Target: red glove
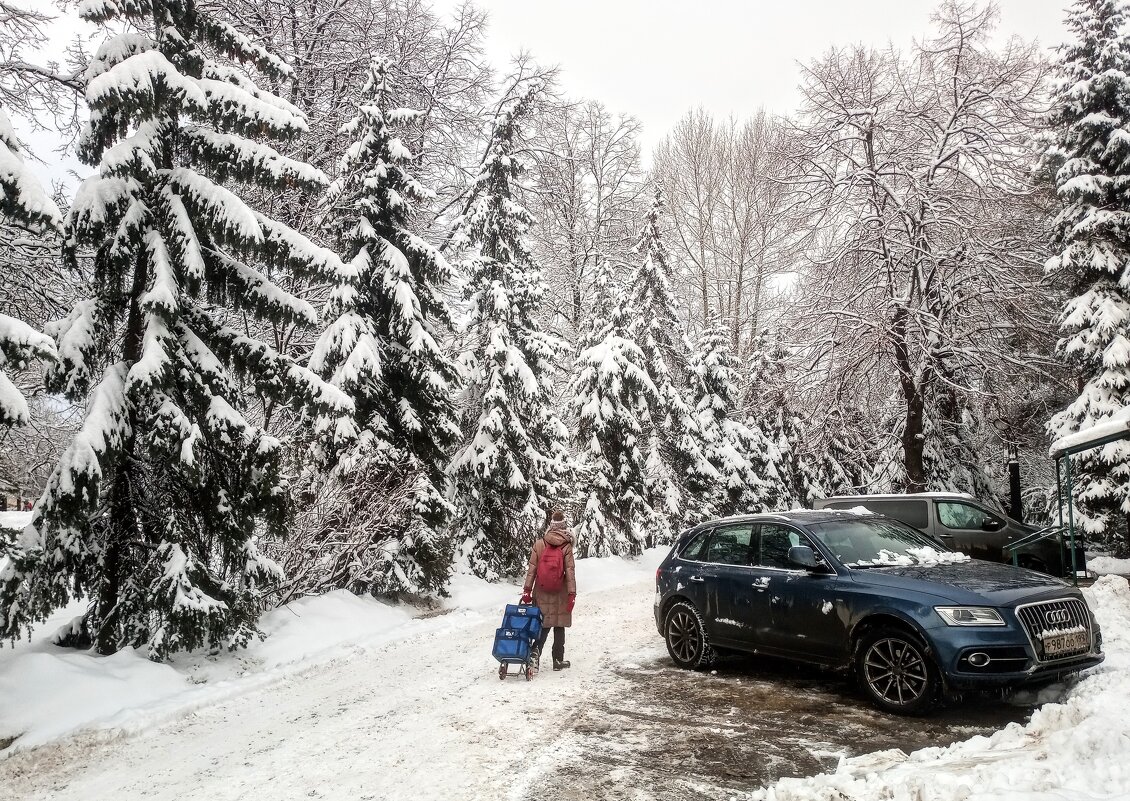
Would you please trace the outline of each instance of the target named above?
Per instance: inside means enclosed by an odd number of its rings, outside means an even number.
[[[532,601],[531,588],[523,588],[523,594],[520,602],[523,604],[530,604]]]
[[[568,613],[573,611],[576,599],[576,593],[570,593],[568,596]]]

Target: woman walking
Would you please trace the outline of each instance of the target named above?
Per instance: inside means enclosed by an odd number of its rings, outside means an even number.
[[[535,648],[533,663],[535,671],[540,668],[540,656],[551,627],[553,632],[552,655],[553,670],[570,668],[570,662],[564,660],[565,629],[571,625],[571,614],[575,604],[576,589],[573,547],[573,536],[565,521],[562,508],[554,507],[546,533],[533,546],[523,587],[523,603],[535,602],[543,614],[543,627]]]

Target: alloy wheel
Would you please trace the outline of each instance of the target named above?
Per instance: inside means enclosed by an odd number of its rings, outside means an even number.
[[[673,654],[681,661],[688,664],[696,663],[702,649],[702,634],[697,621],[691,613],[685,609],[679,608],[673,612],[668,622],[668,644]]]
[[[918,647],[912,643],[898,637],[886,637],[873,642],[864,654],[863,669],[864,678],[873,694],[893,707],[909,707],[917,704],[931,685],[929,670],[925,657]]]

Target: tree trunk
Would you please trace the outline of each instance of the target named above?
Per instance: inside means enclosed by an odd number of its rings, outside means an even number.
[[[904,466],[907,478],[906,492],[920,492],[927,491],[923,459],[924,443],[924,402],[920,392],[916,392],[906,400],[906,413],[904,430],[901,438],[904,454]]]
[[[907,484],[904,490],[908,492],[920,492],[926,489],[923,459],[924,441],[924,404],[923,387],[916,381],[912,365],[907,331],[909,312],[905,306],[898,306],[893,314],[890,327],[894,358],[899,372],[899,381],[905,404],[905,419],[901,440]]]
[[[93,633],[96,652],[105,655],[114,654],[120,646],[118,634],[118,603],[123,570],[122,559],[127,543],[138,536],[137,516],[133,500],[132,482],[134,467],[137,463],[135,456],[135,416],[131,405],[128,411],[130,431],[124,442],[118,465],[114,472],[110,491],[105,550],[102,557],[101,578],[96,605],[97,630]],[[123,345],[123,360],[128,365],[134,365],[141,357],[144,321],[139,302],[148,282],[147,262],[139,255],[135,265],[129,301],[129,308]]]

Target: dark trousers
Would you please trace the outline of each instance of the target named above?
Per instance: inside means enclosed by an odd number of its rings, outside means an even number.
[[[553,659],[557,661],[562,661],[564,657],[565,631],[565,627],[561,626],[552,627],[553,639],[551,654]],[[537,649],[539,653],[542,653],[544,645],[548,637],[550,628],[543,628],[537,640]]]

